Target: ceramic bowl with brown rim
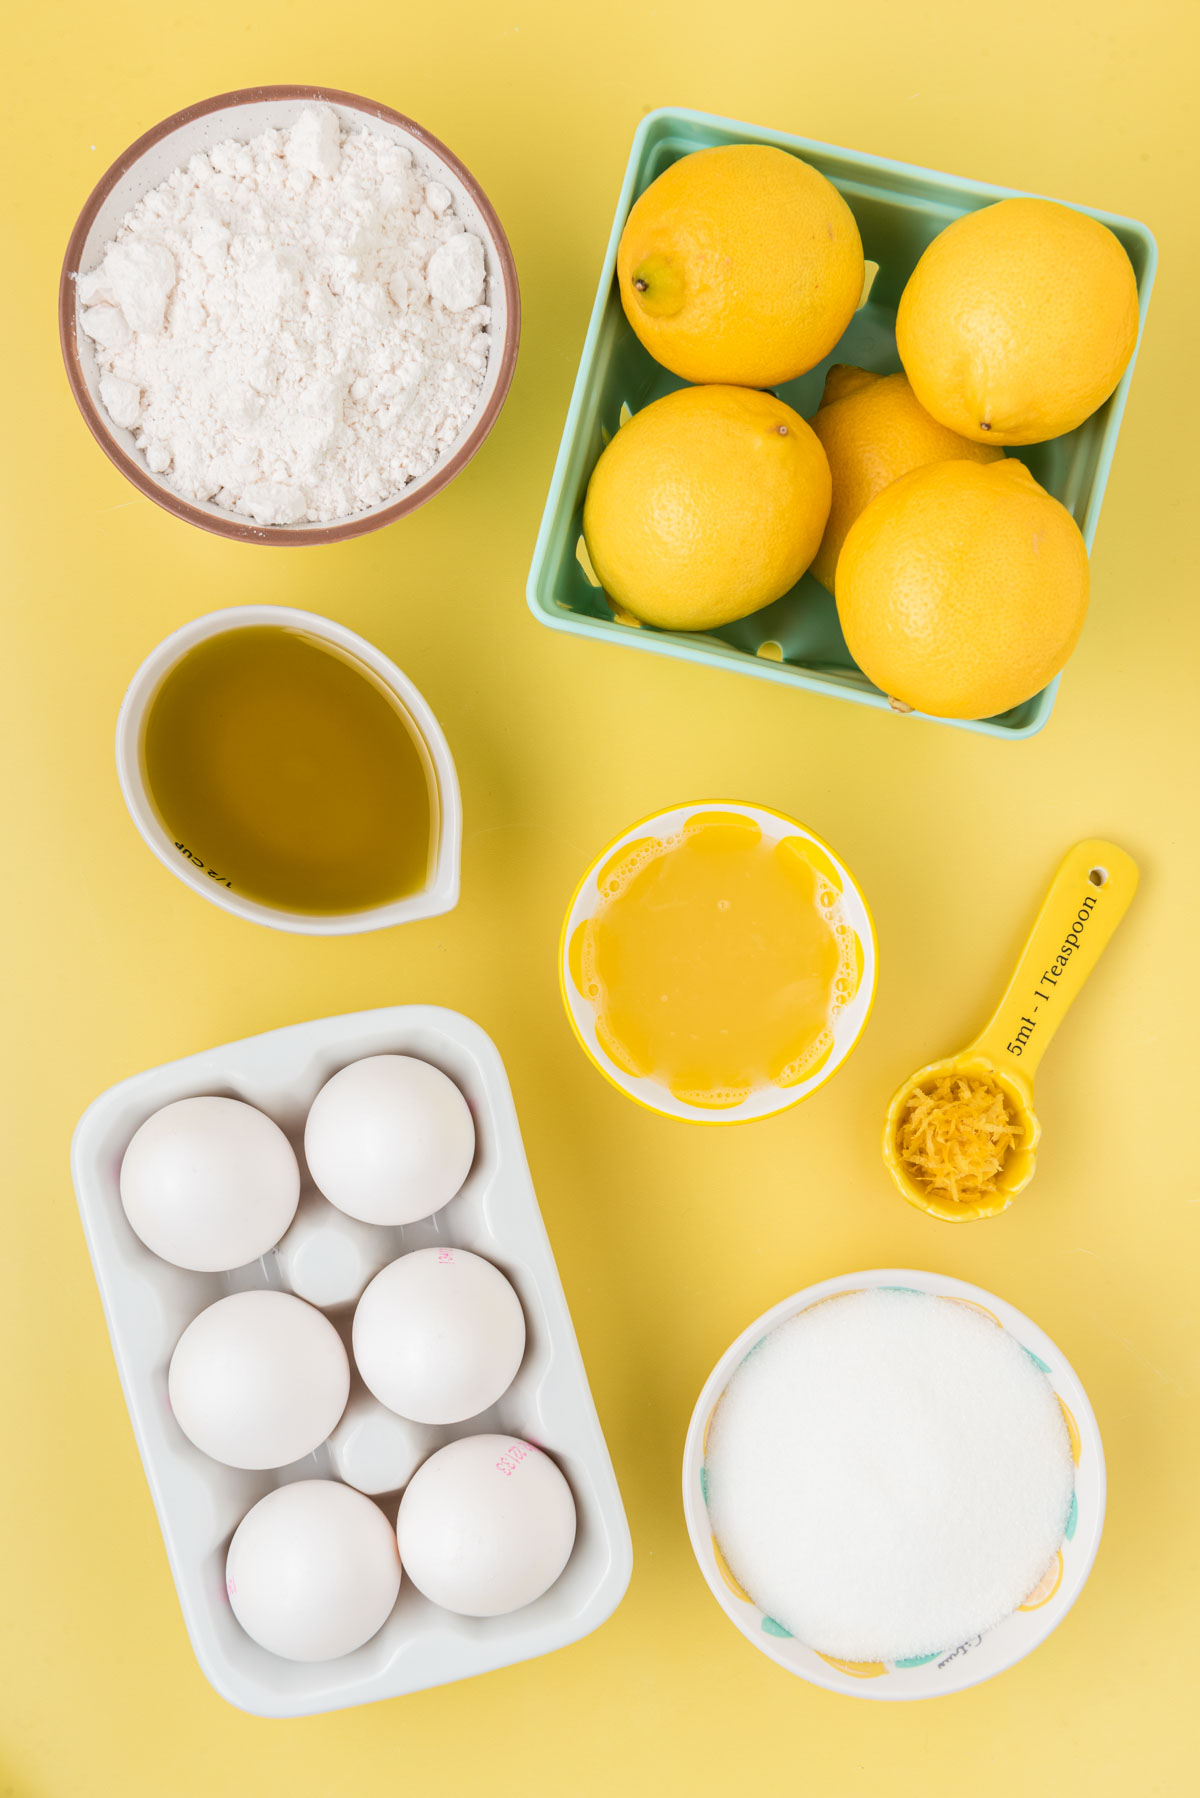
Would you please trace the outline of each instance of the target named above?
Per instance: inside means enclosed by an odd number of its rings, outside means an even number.
[[[85,422],[109,458],[143,494],[177,517],[216,534],[245,541],[289,546],[334,542],[371,532],[416,509],[453,480],[481,446],[504,404],[515,366],[520,328],[520,297],[514,259],[500,220],[478,182],[451,151],[421,126],[386,106],[340,90],[303,86],[248,88],[201,101],[170,116],[140,137],[114,162],[87,200],[68,242],[60,283],[58,324],[68,380]],[[484,243],[486,270],[485,302],[491,310],[489,359],[473,416],[456,441],[443,450],[432,468],[383,502],[328,523],[269,526],[214,503],[187,499],[163,476],[152,471],[133,434],[112,422],[99,397],[100,373],[93,344],[79,326],[75,279],[95,269],[128,213],[151,191],[197,154],[229,140],[247,142],[269,128],[287,129],[314,103],[332,107],[344,129],[368,128],[408,147],[421,174],[450,188],[456,217]]]

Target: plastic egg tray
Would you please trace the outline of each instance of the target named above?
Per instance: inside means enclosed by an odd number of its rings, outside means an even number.
[[[395,1697],[534,1657],[584,1637],[608,1618],[624,1594],[633,1565],[629,1530],[552,1253],[532,1186],[510,1089],[498,1051],[480,1027],[455,1012],[407,1005],[298,1024],[201,1053],[128,1078],[96,1099],[77,1126],[71,1154],[75,1189],[118,1369],[192,1646],[205,1675],[224,1699],[263,1717],[294,1717]],[[562,1576],[539,1600],[507,1616],[479,1619],[455,1616],[428,1603],[407,1580],[385,1628],[356,1652],[331,1662],[303,1664],[272,1656],[241,1631],[224,1590],[229,1540],[242,1517],[272,1487],[294,1479],[334,1476],[326,1445],[293,1466],[265,1473],[243,1472],[211,1461],[187,1441],[171,1413],[166,1379],[172,1350],[185,1327],[202,1309],[233,1290],[284,1286],[276,1251],[233,1273],[198,1275],[156,1258],[135,1236],[120,1205],[119,1174],[125,1147],[140,1124],[163,1105],[186,1096],[216,1093],[250,1102],[281,1124],[301,1160],[304,1117],[319,1088],[342,1066],[366,1056],[389,1052],[410,1054],[440,1067],[467,1096],[477,1131],[476,1159],[461,1192],[434,1217],[392,1231],[395,1254],[443,1242],[476,1251],[501,1267],[518,1292],[527,1320],[527,1351],[514,1383],[494,1407],[443,1437],[498,1431],[529,1439],[552,1455],[571,1485],[579,1519],[574,1551]],[[393,1524],[398,1496],[378,1500]],[[333,1319],[349,1326],[350,1307]]]
[[[809,572],[787,595],[757,613],[707,633],[666,632],[616,617],[582,554],[581,513],[589,478],[603,448],[626,417],[684,383],[650,358],[625,319],[615,279],[617,249],[628,213],[637,197],[674,161],[697,150],[747,142],[771,145],[800,156],[833,182],[856,215],[866,259],[879,269],[867,297],[833,351],[815,369],[776,390],[805,419],[816,412],[830,365],[850,362],[886,374],[900,371],[893,326],[902,289],[925,248],[955,218],[1020,192],[696,111],[662,107],[643,117],[633,141],[528,580],[527,597],[532,613],[550,628],[709,665],[886,710],[890,702],[857,667],[846,648],[832,597]],[[1015,451],[1039,481],[1073,513],[1090,551],[1136,359],[1136,352],[1111,398],[1072,434]],[[1138,284],[1140,321],[1144,325],[1157,259],[1156,243],[1144,224],[1090,207],[1078,207],[1112,229],[1130,256]],[[1041,729],[1051,714],[1058,678],[1036,696],[991,720],[936,722],[1005,740],[1023,739]]]

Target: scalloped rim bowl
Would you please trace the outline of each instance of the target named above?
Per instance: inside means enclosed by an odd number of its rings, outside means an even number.
[[[802,1289],[756,1319],[721,1357],[700,1394],[689,1427],[683,1459],[683,1502],[689,1537],[702,1574],[723,1612],[756,1648],[780,1666],[815,1685],[850,1696],[888,1701],[906,1701],[951,1694],[990,1679],[1025,1658],[1053,1632],[1082,1592],[1095,1559],[1103,1527],[1106,1496],[1105,1462],[1097,1420],[1078,1377],[1052,1340],[1021,1312],[986,1290],[945,1275],[909,1270],[886,1269],[846,1274]],[[725,1568],[712,1533],[702,1483],[705,1438],[712,1415],[732,1375],[750,1350],[780,1324],[826,1299],[866,1289],[900,1287],[946,1298],[983,1310],[1030,1354],[1050,1379],[1066,1418],[1076,1467],[1074,1499],[1063,1544],[1046,1576],[1018,1610],[981,1636],[916,1661],[896,1663],[852,1663],[833,1659],[806,1647],[755,1606]]]
[[[591,1061],[609,1082],[645,1108],[667,1116],[711,1126],[742,1123],[786,1111],[811,1095],[835,1074],[860,1040],[872,1009],[877,981],[877,943],[873,920],[862,893],[850,871],[825,841],[792,817],[765,806],[734,801],[702,800],[672,807],[640,820],[608,844],[591,862],[575,890],[566,912],[560,941],[559,970],[561,996],[576,1038]],[[757,822],[767,838],[801,837],[810,847],[819,865],[838,888],[840,912],[856,937],[861,960],[858,988],[833,1021],[833,1052],[805,1079],[790,1087],[757,1087],[741,1104],[722,1110],[706,1110],[678,1098],[657,1080],[632,1076],[614,1062],[598,1040],[594,1008],[575,983],[570,964],[571,942],[580,925],[595,912],[600,902],[598,878],[614,855],[650,830],[669,837],[681,831],[691,817],[709,812],[741,814]]]
[[[235,540],[284,546],[337,542],[373,531],[416,509],[452,481],[483,444],[504,404],[515,368],[520,331],[520,295],[514,258],[499,218],[479,183],[453,153],[421,125],[380,103],[333,88],[288,85],[246,88],[200,101],[169,116],[137,139],[109,168],[85,203],[67,245],[59,287],[59,333],[68,382],[84,420],[104,452],[141,493],[184,522]],[[150,191],[197,153],[229,139],[247,141],[269,127],[286,127],[314,102],[332,106],[345,128],[365,123],[408,145],[420,167],[451,189],[457,217],[485,243],[492,344],[478,405],[469,426],[427,474],[411,482],[397,498],[328,524],[270,527],[211,503],[190,501],[150,470],[131,433],[112,424],[99,401],[99,374],[93,346],[78,326],[75,277],[94,268],[128,212]]]

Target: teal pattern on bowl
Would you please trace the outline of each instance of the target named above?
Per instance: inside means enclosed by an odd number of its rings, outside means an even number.
[[[856,668],[845,646],[832,597],[809,573],[781,600],[747,618],[707,633],[669,633],[630,623],[615,616],[580,553],[582,500],[595,462],[628,411],[635,412],[684,383],[654,362],[625,320],[614,277],[617,247],[631,204],[669,164],[698,149],[747,142],[767,143],[799,155],[823,172],[846,198],[858,221],[866,258],[879,266],[870,294],[831,355],[809,373],[775,391],[806,418],[816,410],[830,365],[855,363],[885,374],[900,370],[894,335],[895,311],[906,280],[925,248],[954,218],[1019,192],[689,110],[664,107],[644,118],[635,135],[529,575],[526,598],[535,616],[553,629],[718,667],[887,710],[889,700]],[[1137,351],[1112,397],[1075,432],[1016,452],[1039,481],[1073,513],[1091,550]],[[1028,737],[1043,727],[1054,704],[1057,679],[1038,695],[998,717],[982,721],[936,720],[961,729],[1009,740]],[[1114,231],[1131,258],[1138,285],[1142,329],[1158,259],[1154,238],[1143,224],[1080,206]]]

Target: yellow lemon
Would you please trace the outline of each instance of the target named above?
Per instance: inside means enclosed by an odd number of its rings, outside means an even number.
[[[589,484],[583,514],[584,540],[596,574],[610,599],[644,622],[670,629],[705,630],[747,615],[787,593],[807,568],[819,544],[829,510],[831,487],[826,455],[805,420],[777,398],[748,388],[716,385],[681,389],[658,400],[626,421],[600,457]]]
[[[838,556],[851,525],[877,493],[900,476],[928,463],[956,459],[982,463],[998,460],[1004,454],[999,448],[970,441],[936,422],[918,402],[904,374],[882,376],[858,367],[838,364],[829,370],[819,408],[811,422],[829,460],[832,482],[832,503],[826,530],[811,568],[814,576],[833,593]]]
[[[837,609],[850,653],[870,679],[902,706],[928,714],[965,720],[992,717],[1035,695],[1058,673],[1076,646],[1088,602],[1088,561],[1082,536],[1067,510],[1042,489],[1019,460],[1004,459],[987,467],[955,460],[929,465],[899,478],[873,499],[849,531],[837,567]]]
[[[1088,215],[1047,200],[1015,197],[962,216],[943,231],[925,250],[902,294],[895,327],[900,357],[918,400],[943,425],[970,438],[1002,445],[1041,442],[1076,428],[1111,395],[1132,356],[1138,333],[1138,299],[1134,272],[1124,248],[1109,229]]]
[[[765,145],[737,145],[698,151],[669,166],[633,204],[620,241],[616,265],[622,302],[633,330],[655,360],[689,381],[771,387],[804,373],[825,357],[841,336],[863,295],[864,261],[858,228],[846,201],[821,173],[795,156]]]

